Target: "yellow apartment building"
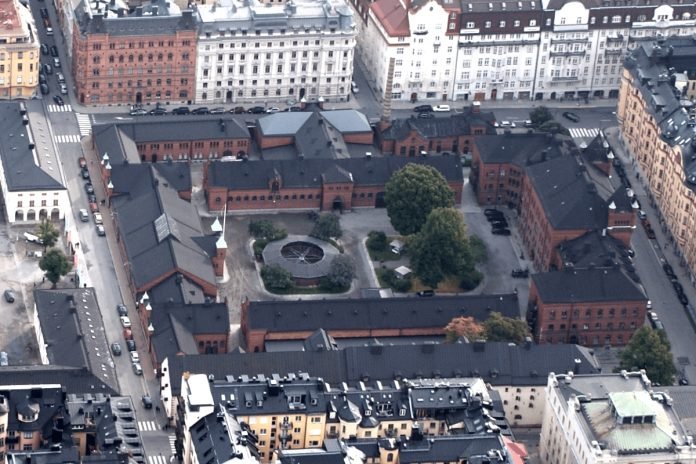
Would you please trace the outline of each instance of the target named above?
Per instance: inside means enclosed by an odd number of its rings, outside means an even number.
[[[30,98],[37,93],[40,52],[40,45],[35,23],[29,9],[15,0],[0,0],[0,22],[2,26],[0,30],[0,99],[19,99]]]

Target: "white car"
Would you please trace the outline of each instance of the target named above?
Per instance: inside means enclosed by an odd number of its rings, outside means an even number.
[[[451,110],[450,106],[448,105],[435,105],[437,106],[433,106],[433,111],[436,112],[450,112]]]
[[[67,84],[60,84],[60,93],[64,95],[67,95],[68,93],[68,89],[66,85]]]
[[[95,224],[99,225],[102,224],[103,224],[103,219],[101,213],[94,213],[93,217],[94,219]]]
[[[122,327],[126,328],[130,328],[131,326],[131,322],[128,316],[122,316],[121,315],[120,320]]]
[[[131,351],[130,354],[130,358],[132,363],[139,363],[140,361],[139,355],[138,352],[134,351]]]

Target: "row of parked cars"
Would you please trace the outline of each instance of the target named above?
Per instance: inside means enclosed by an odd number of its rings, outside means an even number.
[[[137,351],[136,344],[133,338],[132,331],[132,324],[128,316],[128,311],[126,306],[122,302],[116,306],[116,308],[120,322],[123,328],[123,333],[132,368],[136,375],[142,375],[143,373],[142,365],[140,363],[139,353]],[[113,342],[111,345],[112,354],[116,356],[121,356],[122,352],[121,344],[118,342]]]
[[[484,214],[491,225],[491,233],[495,235],[501,235],[508,236],[512,234],[509,228],[509,225],[505,217],[503,212],[496,209],[488,208],[484,210]]]
[[[257,106],[247,109],[243,107],[238,107],[228,110],[222,107],[209,108],[207,107],[200,107],[191,109],[187,106],[174,108],[170,111],[161,106],[157,105],[154,109],[148,111],[141,106],[137,106],[131,107],[129,115],[133,116],[154,115],[164,115],[168,114],[177,115],[194,115],[223,114],[227,113],[236,114],[269,114],[281,112],[280,108],[274,107],[268,108]],[[302,111],[302,108],[298,106],[291,106],[281,111],[285,112],[295,112]]]

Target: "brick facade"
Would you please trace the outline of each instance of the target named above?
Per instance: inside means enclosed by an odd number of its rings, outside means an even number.
[[[177,141],[168,140],[166,141],[153,141],[146,143],[137,143],[137,149],[142,162],[160,162],[169,160],[184,161],[220,158],[224,156],[242,156],[248,154],[250,139],[246,137],[240,138],[218,138],[203,140],[195,140],[183,138]]]

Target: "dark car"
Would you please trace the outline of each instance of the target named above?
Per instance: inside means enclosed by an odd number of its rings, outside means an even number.
[[[53,44],[50,48],[50,52],[51,56],[56,57],[60,56],[59,55],[57,47],[54,45]]]
[[[142,399],[143,407],[144,405],[145,409],[152,409],[153,405],[153,403],[151,397],[148,395],[143,395],[141,399]]]
[[[689,304],[689,301],[687,297],[684,293],[679,293],[678,292],[677,297],[681,304],[685,306]]]
[[[120,356],[122,353],[122,349],[120,343],[116,342],[115,342],[111,344],[111,349],[112,353],[116,356]]]
[[[511,235],[511,231],[509,229],[503,228],[493,228],[491,232],[494,235],[500,235],[507,236]]]
[[[418,114],[418,118],[421,119],[431,119],[435,118],[435,115],[433,113],[427,112],[422,112]]]
[[[511,271],[511,276],[514,278],[527,278],[529,275],[529,270],[527,269],[515,269]]]
[[[674,271],[672,267],[669,263],[664,263],[663,265],[663,269],[665,273],[666,274],[670,277],[674,277],[675,275]]]
[[[119,316],[127,316],[128,314],[127,308],[124,304],[120,303],[121,304],[117,304],[116,308]]]
[[[433,290],[424,290],[417,292],[417,294],[420,297],[430,297],[435,295],[435,291]]]
[[[47,45],[46,44],[42,44],[41,47],[41,53],[44,55],[48,55],[49,53],[49,49]]]
[[[5,300],[9,303],[14,303],[15,301],[15,295],[12,289],[6,289],[3,294]]]
[[[136,345],[134,340],[130,339],[128,340],[126,340],[126,342],[127,350],[130,352],[136,351]]]
[[[97,202],[96,195],[93,193],[88,193],[88,202],[91,203],[95,203]]]
[[[44,64],[43,67],[44,73],[48,75],[54,74],[53,73],[53,69],[51,65],[49,64]]]
[[[236,107],[230,110],[230,113],[235,114],[242,114],[246,113],[246,109],[245,108],[240,106],[241,107]]]
[[[501,220],[497,220],[491,221],[491,227],[494,228],[508,228],[509,224],[503,219]]]
[[[167,110],[164,108],[154,108],[148,113],[151,115],[163,115],[167,114]]]
[[[671,282],[673,286],[674,289],[678,294],[683,293],[683,287],[679,281],[675,279],[674,278]]]
[[[172,109],[171,113],[175,115],[185,115],[190,113],[191,112],[189,108],[185,106],[181,107],[179,107]]]
[[[301,107],[297,106],[293,106],[289,108],[290,113],[291,112],[300,112],[304,110]]]
[[[40,10],[40,14],[42,18],[48,18],[49,15],[48,10],[47,8],[41,8]]]
[[[86,167],[81,169],[81,175],[84,180],[88,180],[90,179],[90,175],[88,170]]]
[[[47,95],[49,92],[49,88],[47,84],[40,84],[40,90],[43,95]]]
[[[64,102],[61,96],[60,98],[60,95],[54,95],[53,99],[57,105],[62,106],[64,105]]]
[[[434,110],[433,109],[432,105],[419,105],[414,108],[414,111],[419,113],[426,112],[431,112]]]
[[[251,114],[261,114],[266,112],[264,107],[259,106],[255,106],[255,107],[250,108],[247,112]]]
[[[199,115],[203,115],[211,113],[210,112],[210,110],[206,107],[198,107],[200,108],[196,108],[191,111],[191,114]]]
[[[486,208],[485,210],[484,208],[484,213],[486,216],[491,215],[502,215],[503,213],[503,212],[497,209],[491,208]]]
[[[565,112],[561,114],[563,115],[563,117],[573,122],[577,123],[580,121],[580,117],[576,114],[571,112]]]
[[[89,193],[94,193],[94,189],[93,185],[89,182],[87,182],[84,186],[86,193],[91,194]]]
[[[39,83],[42,84],[46,84],[46,75],[42,73],[40,73],[39,76]]]

